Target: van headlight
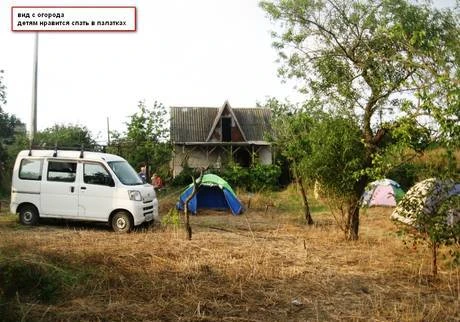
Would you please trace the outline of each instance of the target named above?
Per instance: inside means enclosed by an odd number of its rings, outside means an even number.
[[[140,192],[141,191],[134,190],[130,190],[128,191],[129,197],[129,199],[132,200],[138,201],[142,201],[142,196]]]

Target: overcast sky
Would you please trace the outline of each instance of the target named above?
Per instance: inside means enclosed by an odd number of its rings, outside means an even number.
[[[10,24],[10,6],[121,6],[137,6],[137,32],[119,33],[64,33],[40,33],[39,48],[38,103],[38,131],[56,124],[78,124],[87,126],[101,142],[106,141],[106,120],[109,116],[111,128],[123,133],[128,116],[137,111],[137,102],[145,98],[148,104],[156,100],[168,106],[221,106],[227,99],[232,107],[250,107],[270,96],[298,101],[300,97],[294,89],[294,83],[283,84],[277,76],[276,52],[271,46],[270,32],[272,25],[258,5],[258,0],[101,0],[97,1],[79,0],[66,0],[14,1],[2,0],[0,4],[0,69],[5,70],[4,81],[7,87],[7,112],[13,113],[29,126],[31,103],[34,33],[12,32]],[[436,0],[435,4],[442,6],[454,3],[454,0]]]

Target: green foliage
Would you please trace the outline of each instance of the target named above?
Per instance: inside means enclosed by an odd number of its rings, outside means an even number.
[[[281,173],[281,169],[277,164],[263,165],[257,163],[249,168],[249,179],[250,177],[249,185],[245,188],[249,191],[254,192],[270,190],[275,190],[278,186],[279,177]]]
[[[235,162],[230,162],[223,167],[217,174],[229,183],[231,187],[236,188],[238,187],[247,191],[254,192],[276,190],[279,186],[279,180],[281,173],[281,167],[275,164],[265,165],[256,163],[247,168],[242,166]],[[192,183],[192,176],[197,179],[201,173],[185,165],[182,172],[172,180],[172,184],[176,186],[186,186]]]
[[[171,183],[174,186],[183,187],[187,186],[193,182],[192,177],[194,178],[198,178],[200,174],[200,173],[192,168],[185,166],[182,172],[181,172],[175,177],[174,178]]]
[[[436,275],[437,271],[437,264],[436,259],[437,248],[441,245],[451,245],[460,242],[460,195],[456,195],[451,193],[453,189],[455,182],[451,180],[431,179],[425,182],[425,186],[413,191],[411,196],[406,196],[400,203],[397,209],[398,215],[412,219],[412,224],[401,226],[401,232],[406,241],[411,239],[414,244],[427,244],[433,251],[433,274]],[[460,253],[457,248],[451,248],[451,254],[455,263],[460,257]]]
[[[5,105],[6,103],[6,86],[4,83],[3,79],[3,75],[4,71],[2,70],[0,70],[0,109],[4,103]]]
[[[317,115],[316,123],[311,128],[309,132],[305,135],[308,140],[310,147],[309,156],[303,159],[300,166],[306,177],[321,182],[322,189],[327,191],[342,198],[346,196],[354,197],[357,193],[356,189],[356,185],[360,177],[360,172],[365,166],[365,150],[364,145],[361,140],[361,132],[357,123],[354,119],[322,113]]]
[[[113,138],[110,147],[106,150],[120,155],[127,159],[133,166],[138,167],[142,164],[148,165],[147,174],[149,179],[153,171],[158,172],[164,179],[167,175],[167,165],[172,156],[172,147],[169,141],[169,133],[166,107],[161,103],[155,101],[151,108],[147,107],[144,101],[140,101],[138,105],[139,111],[132,115],[130,120],[127,124],[127,130],[125,134],[112,133]]]
[[[171,226],[174,228],[178,228],[180,225],[180,215],[179,211],[175,208],[171,208],[166,215],[162,216],[161,221],[161,225],[165,227],[167,227]]]
[[[441,204],[435,215],[433,216],[420,215],[419,221],[423,222],[426,228],[426,230],[432,241],[441,244],[450,245],[454,243],[460,242],[460,218],[455,216],[460,216],[460,195],[454,195],[446,198]]]
[[[345,116],[316,111],[311,108],[296,109],[290,108],[280,112],[280,107],[272,101],[270,105],[274,111],[273,124],[274,134],[273,141],[280,149],[280,153],[289,160],[294,171],[311,184],[320,180],[323,189],[328,190],[328,195],[335,194],[342,198],[346,195],[355,195],[355,185],[364,166],[365,154],[365,149],[361,139],[361,131],[358,123],[355,119]]]
[[[279,70],[280,77],[297,79],[303,86],[300,90],[308,95],[309,99],[305,105],[310,114],[301,124],[306,131],[322,132],[323,138],[311,136],[311,142],[299,140],[298,122],[303,116],[295,115],[291,117],[285,108],[273,109],[275,118],[280,110],[286,117],[280,118],[283,130],[275,138],[286,151],[287,156],[295,164],[294,169],[301,171],[299,158],[304,169],[316,169],[313,165],[320,166],[317,175],[337,193],[346,189],[352,199],[349,209],[357,209],[357,202],[368,180],[372,177],[385,175],[392,167],[390,156],[395,156],[406,147],[418,151],[423,150],[434,137],[450,149],[460,142],[460,87],[458,81],[460,70],[459,16],[447,10],[440,11],[430,7],[428,3],[418,4],[403,0],[373,1],[350,1],[346,0],[330,1],[281,0],[277,1],[262,1],[261,6],[278,26],[273,45],[278,52],[282,65]],[[315,110],[336,113],[337,116],[313,129],[312,124]],[[323,165],[315,158],[316,152],[310,158],[308,149],[323,151],[326,161]],[[355,213],[353,221],[354,238],[358,237],[359,213]],[[396,112],[397,117],[389,115],[393,122],[383,122],[383,111]],[[320,138],[326,142],[324,148],[319,145]],[[344,137],[340,139],[340,131],[346,130]],[[294,114],[301,114],[306,111],[294,110]],[[329,157],[336,158],[335,162],[327,162]],[[337,183],[333,183],[333,175],[337,175]],[[285,120],[294,120],[291,127]],[[329,125],[337,122],[338,128]]]
[[[229,162],[221,171],[219,175],[231,185],[234,188],[238,187],[245,188],[249,186],[250,178],[249,172],[249,168],[244,167],[234,162]]]
[[[94,149],[96,146],[96,142],[89,131],[86,126],[76,125],[72,124],[64,125],[55,124],[55,125],[37,133],[33,142],[43,148],[53,149],[56,144],[59,149],[71,149],[81,148],[82,144],[87,149]]]
[[[385,177],[391,178],[393,180],[399,183],[403,189],[406,191],[417,182],[420,181],[419,174],[424,172],[422,167],[415,164],[407,162],[402,164],[399,166],[393,168],[389,171]]]
[[[223,169],[219,175],[230,184],[234,188],[238,187],[251,192],[268,191],[277,189],[278,185],[279,177],[281,173],[281,169],[277,164],[265,165],[254,163],[250,168],[245,168],[235,163],[231,163]]]
[[[22,141],[23,134],[25,131],[25,125],[14,115],[12,115],[4,111],[2,107],[6,102],[6,86],[3,80],[3,70],[0,70],[0,196],[10,192],[10,185],[12,165],[16,156],[17,148],[19,146],[23,146]]]

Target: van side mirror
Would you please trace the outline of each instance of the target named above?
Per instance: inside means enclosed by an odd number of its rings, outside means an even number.
[[[113,187],[115,187],[115,183],[113,178],[111,177],[109,177],[107,181],[108,181],[108,186]]]

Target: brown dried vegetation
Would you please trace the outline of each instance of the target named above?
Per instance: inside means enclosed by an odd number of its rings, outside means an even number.
[[[5,320],[48,321],[344,321],[460,321],[460,268],[451,265],[447,256],[441,264],[438,279],[430,278],[430,253],[428,249],[405,246],[396,235],[397,229],[389,219],[390,209],[372,209],[362,216],[360,238],[357,242],[343,241],[343,235],[326,212],[313,213],[316,225],[309,227],[301,223],[300,201],[292,190],[269,195],[241,196],[246,202],[252,197],[252,207],[242,216],[208,211],[192,217],[193,239],[187,242],[183,227],[144,227],[130,234],[117,235],[104,226],[53,222],[30,228],[20,226],[14,216],[0,215],[0,315]],[[174,203],[172,199],[163,199],[161,213],[165,214]]]

